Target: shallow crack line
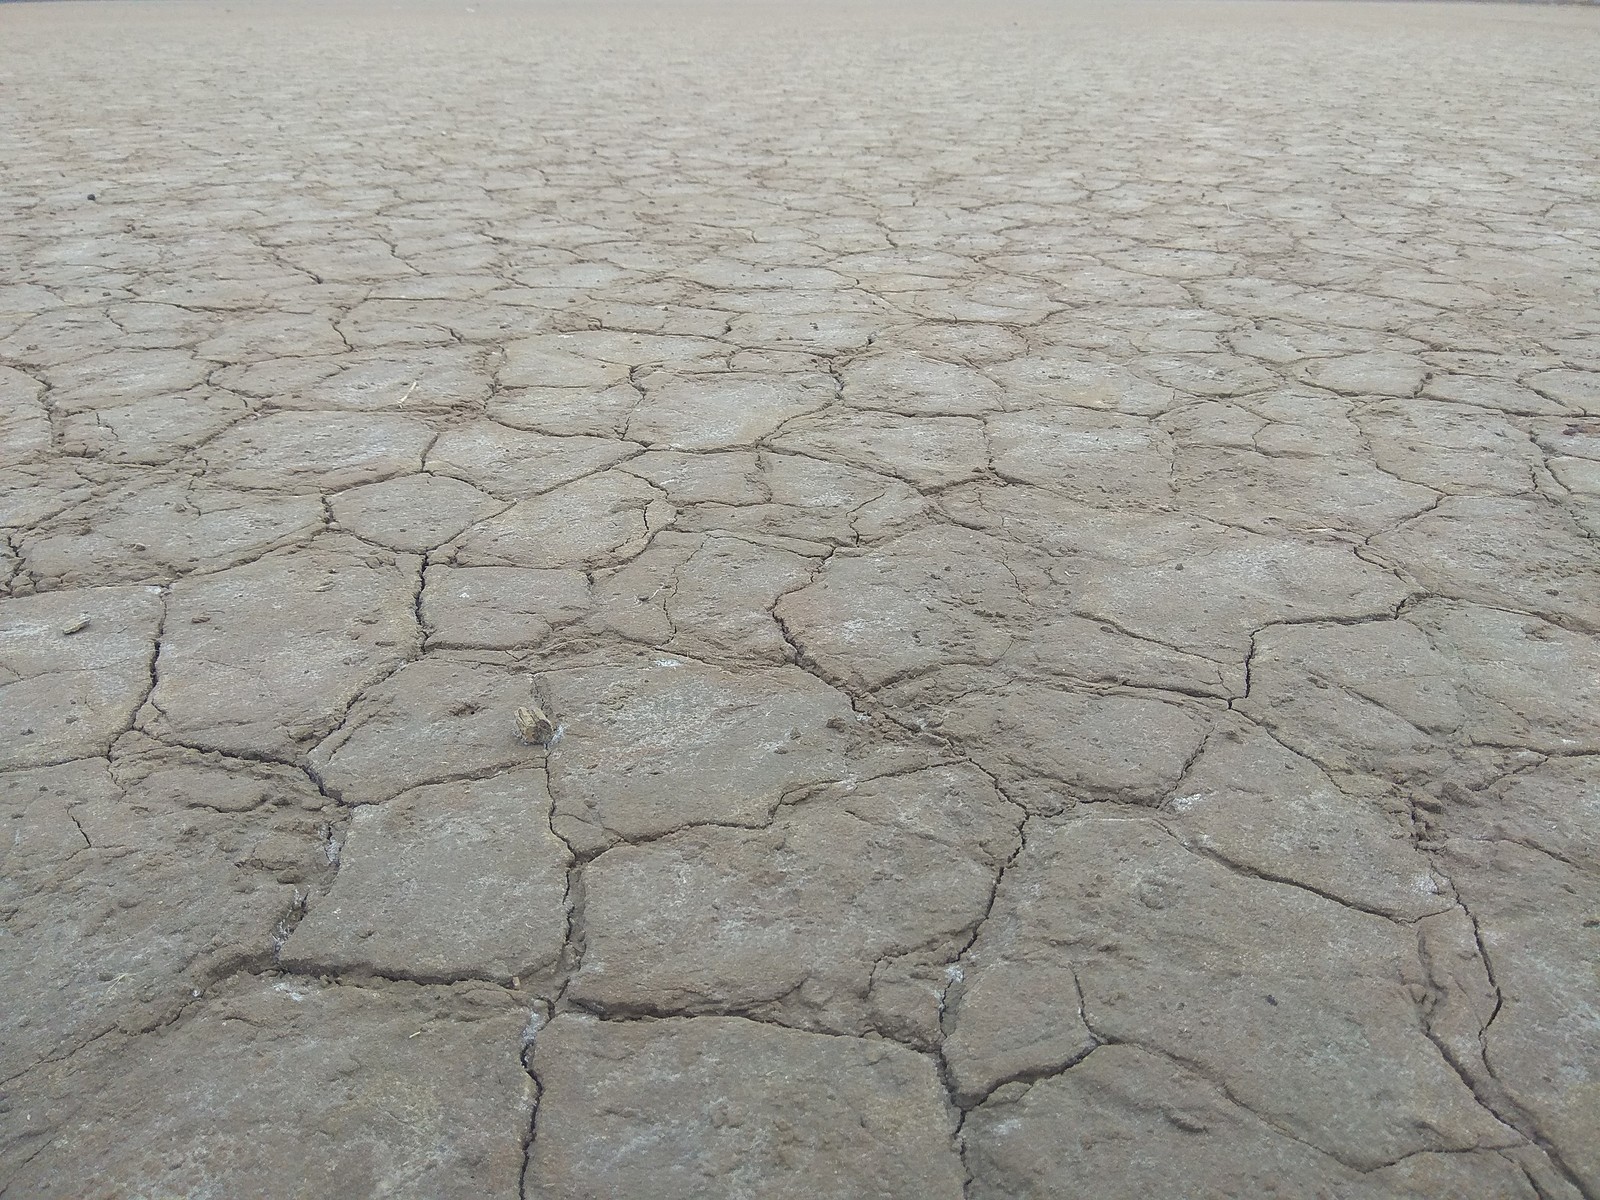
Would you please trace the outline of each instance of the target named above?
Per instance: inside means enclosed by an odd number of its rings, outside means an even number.
[[[299,772],[326,799],[340,803],[339,797],[326,786],[319,775],[303,758],[292,759],[275,757],[268,753],[239,748],[227,749],[184,741],[176,737],[147,734],[155,742],[170,749],[191,750],[204,754],[216,754],[240,761],[287,768]]]
[[[1495,1095],[1466,1064],[1460,1062],[1425,1020],[1422,1031],[1444,1062],[1473,1096],[1475,1102],[1501,1125],[1520,1136],[1542,1153],[1556,1171],[1586,1200],[1593,1200],[1593,1195],[1578,1176],[1567,1165],[1558,1149],[1540,1130],[1537,1124],[1500,1083],[1484,1058],[1484,1073],[1499,1086]]]
[[[1225,660],[1214,659],[1182,646],[1134,631],[1112,617],[1086,609],[1071,609],[1071,615],[1108,627],[1124,637],[1189,658],[1198,659],[1219,668],[1231,665]]]
[[[606,1004],[598,1002],[568,1000],[559,1013],[578,1014],[606,1024],[654,1024],[678,1021],[694,1021],[708,1018],[738,1020],[807,1037],[821,1037],[857,1043],[883,1042],[900,1048],[925,1060],[937,1071],[936,1053],[873,1028],[870,1035],[792,1024],[757,1015],[748,1007],[719,1007],[701,1011],[689,1011],[628,1004]],[[808,981],[802,980],[793,987],[773,997],[755,1002],[762,1006],[780,1005],[800,992]]]
[[[1531,852],[1539,854],[1581,873],[1590,874],[1595,873],[1595,868],[1583,862],[1571,858],[1524,838],[1497,836],[1467,837],[1462,835],[1461,841],[1487,845],[1498,844],[1516,845]]]
[[[962,1125],[971,1113],[989,1103],[1000,1090],[1011,1085],[1020,1084],[1030,1087],[1062,1076],[1081,1064],[1096,1051],[1112,1042],[1096,1041],[1061,1061],[1020,1070],[999,1080],[985,1089],[977,1099],[957,1106],[962,1116]]]
[[[13,1176],[21,1173],[24,1168],[58,1140],[62,1131],[58,1128],[50,1133],[39,1145],[34,1148],[11,1167]],[[9,1191],[9,1186],[0,1185],[0,1197]],[[0,1080],[1,1085],[10,1080]]]
[[[1016,827],[1017,843],[1008,857],[996,871],[984,911],[973,924],[970,934],[951,959],[946,971],[946,980],[938,996],[937,1020],[940,1036],[939,1071],[942,1084],[952,1104],[961,1109],[956,1086],[949,1064],[943,1053],[943,1044],[948,1031],[945,1027],[947,1019],[955,1019],[949,1005],[951,990],[965,978],[960,965],[977,942],[986,924],[992,915],[1007,873],[1019,859],[1026,848],[1026,827],[1032,815],[1025,811]]]
[[[1477,1032],[1478,1060],[1484,1074],[1480,1077],[1472,1064],[1460,1061],[1434,1029],[1427,1013],[1421,1014],[1421,1030],[1444,1062],[1473,1096],[1475,1102],[1499,1123],[1517,1134],[1542,1153],[1553,1169],[1587,1200],[1595,1199],[1580,1179],[1567,1165],[1553,1142],[1542,1133],[1537,1122],[1499,1079],[1490,1062],[1488,1040],[1489,1030],[1503,1009],[1504,995],[1483,937],[1479,922],[1459,890],[1437,863],[1437,852],[1424,848],[1436,872],[1455,894],[1456,904],[1472,929],[1475,947],[1494,997],[1494,1008]],[[1417,922],[1418,958],[1435,992],[1445,991],[1445,985],[1435,976],[1431,952],[1427,949],[1423,926]],[[1485,1082],[1485,1078],[1495,1085],[1491,1089]]]
[[[1243,1102],[1226,1081],[1212,1074],[1202,1063],[1182,1056],[1158,1046],[1130,1038],[1108,1038],[1103,1038],[1103,1044],[1121,1044],[1130,1045],[1173,1062],[1205,1080],[1219,1091],[1231,1104],[1251,1115],[1278,1134],[1333,1160],[1358,1173],[1364,1169],[1357,1163],[1350,1161],[1335,1151],[1316,1144],[1297,1134],[1276,1119]]]
[[[93,844],[82,824],[72,810],[70,806],[64,806],[64,810],[66,814],[76,827],[79,834],[83,839],[84,843],[84,848],[93,849]]]
[[[1520,1172],[1539,1200],[1562,1200],[1547,1189],[1527,1165],[1503,1149],[1496,1149],[1497,1156],[1508,1162]]]
[[[1366,914],[1397,925],[1414,926],[1423,918],[1404,918],[1378,908],[1352,901],[1298,880],[1241,864],[1212,847],[1196,844],[1172,828],[1157,816],[1152,816],[1152,820],[1187,852],[1215,863],[1244,878],[1297,889],[1344,908]]]
[[[1325,761],[1307,748],[1297,747],[1285,738],[1277,727],[1268,723],[1265,714],[1255,715],[1242,709],[1231,708],[1238,716],[1293,756],[1311,763],[1331,779],[1362,773]]]
[[[853,789],[865,784],[906,777],[945,767],[975,765],[956,756],[945,759],[935,759],[872,774],[823,779],[792,785],[784,789],[762,820],[744,821],[704,819],[687,821],[666,830],[633,836],[618,836],[605,846],[592,852],[577,854],[577,865],[586,866],[616,849],[648,846],[690,831],[704,829],[723,829],[759,832],[771,829],[785,811],[801,808],[815,802],[820,803],[838,788]],[[923,835],[936,842],[940,840],[930,835]]]
[[[219,983],[240,973],[249,973],[249,967],[240,965],[236,964],[223,970],[208,981],[195,981],[202,986],[189,988],[189,993],[164,1018],[138,1029],[126,1030],[114,1021],[106,1028],[59,1053],[39,1060],[0,1081],[0,1086],[7,1085],[43,1067],[65,1062],[93,1044],[109,1037],[120,1036],[128,1043],[175,1024],[206,1000],[208,991]],[[258,956],[245,956],[247,960]]]
[[[61,1051],[38,1059],[10,1075],[0,1078],[0,1086],[8,1085],[42,1068],[64,1062],[96,1042],[120,1033],[120,1027],[114,1022],[100,1031]],[[138,1033],[124,1036],[139,1036]]]

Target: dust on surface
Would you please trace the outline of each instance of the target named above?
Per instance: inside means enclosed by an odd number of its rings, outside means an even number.
[[[5,5],[0,105],[0,857],[0,1191],[7,1195],[702,1197],[1592,1197],[1600,1194],[1599,914],[1600,138],[1593,115],[1600,9],[1486,5],[426,4],[151,3]]]

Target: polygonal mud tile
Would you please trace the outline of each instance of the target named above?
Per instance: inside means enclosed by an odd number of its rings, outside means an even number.
[[[1315,763],[1294,753],[1260,729],[1242,723],[1219,727],[1186,773],[1170,806],[1169,827],[1200,850],[1258,875],[1307,887],[1355,907],[1410,921],[1451,907],[1455,901],[1431,862],[1414,844],[1411,815],[1401,798],[1342,789]]]
[[[97,1045],[84,1061],[70,1060],[29,1077],[24,1103],[29,1122],[14,1122],[6,1151],[20,1166],[7,1182],[14,1189],[59,1196],[224,1195],[254,1200],[289,1195],[379,1196],[412,1192],[453,1200],[517,1194],[534,1089],[518,1058],[528,1012],[503,990],[481,983],[445,989],[386,983],[382,989],[243,976],[175,1023],[128,1043]]]
[[[418,421],[399,415],[308,412],[280,412],[239,423],[206,445],[200,452],[210,470],[210,477],[227,486],[286,492],[306,492],[346,488],[422,469],[422,454],[434,436],[430,427]]]
[[[460,480],[428,474],[416,474],[366,485],[340,493],[330,501],[331,510],[341,527],[362,538],[398,550],[417,552],[429,550],[451,540],[470,524],[504,508],[504,504]]]
[[[1593,875],[1543,853],[1513,843],[1450,841],[1440,859],[1471,917],[1497,991],[1498,1007],[1480,1030],[1483,1059],[1516,1108],[1527,1115],[1584,1188],[1592,1191],[1600,1184],[1600,1149],[1591,1135],[1600,1114],[1600,1030],[1593,1019],[1596,992],[1595,945],[1600,936]]]
[[[1332,1187],[1361,1178],[1355,1171],[1278,1130],[1229,1098],[1222,1089],[1174,1061],[1133,1046],[1102,1046],[1065,1073],[1027,1086],[1006,1089],[968,1116],[961,1135],[973,1181],[970,1194],[988,1200],[1085,1195],[1171,1197],[1193,1195],[1242,1196],[1288,1191],[1301,1196],[1332,1196]]]
[[[155,713],[145,719],[145,728],[158,736],[208,748],[259,755],[294,755],[333,727],[353,698],[365,687],[417,652],[419,638],[413,611],[417,565],[382,555],[349,540],[331,539],[304,550],[284,552],[220,572],[181,580],[171,589],[152,698]]]
[[[192,803],[245,785],[293,801],[317,796],[304,778],[251,779],[242,764],[192,765],[178,775],[170,768],[118,784],[101,758],[0,775],[9,846],[0,903],[7,915],[4,953],[13,968],[3,972],[0,1001],[9,1016],[0,1035],[0,1073],[7,1077],[70,1052],[113,1029],[134,1032],[162,1024],[219,977],[244,967],[270,964],[281,927],[328,868],[320,815],[297,806],[264,805],[222,813]]]
[[[1168,797],[1203,744],[1215,716],[1203,706],[1154,693],[1076,690],[1041,682],[1012,683],[991,673],[954,668],[888,689],[882,699],[898,719],[948,739],[1007,786],[1008,793],[1035,811],[1056,812],[1081,800],[1153,805]]]
[[[1593,542],[1542,499],[1451,497],[1443,501],[1436,509],[1372,539],[1372,548],[1435,594],[1572,621],[1587,629],[1600,629],[1600,560],[1594,552]]]
[[[496,496],[511,500],[527,498],[604,469],[638,452],[637,445],[608,439],[577,436],[557,437],[513,428],[488,420],[479,420],[444,431],[427,453],[428,470],[464,480]]]
[[[456,561],[462,566],[508,566],[532,568],[594,568],[631,557],[648,542],[651,533],[672,523],[672,510],[653,487],[627,472],[613,470],[589,476],[522,502],[469,528],[451,547]]]
[[[1023,852],[1001,883],[994,910],[962,966],[969,986],[994,968],[1024,974],[1041,965],[1051,981],[1069,964],[1082,996],[1025,1014],[1003,1062],[1008,1073],[1060,1066],[1060,1043],[1084,1022],[1101,1041],[1137,1044],[1190,1064],[1276,1128],[1361,1170],[1386,1165],[1409,1153],[1516,1145],[1521,1137],[1486,1112],[1423,1031],[1410,986],[1423,984],[1414,929],[1337,904],[1306,890],[1243,875],[1185,849],[1157,821],[1119,816],[1029,824]],[[959,1035],[964,1021],[986,1017],[956,996],[951,1036]],[[1040,1041],[1032,1064],[1014,1050],[1025,1029]],[[977,1059],[965,1068],[975,1085],[996,1076]],[[1317,1075],[1316,1089],[1303,1086],[1309,1071]]]
[[[569,994],[592,1010],[696,1013],[771,1011],[788,1024],[844,1032],[866,1031],[868,990],[876,962],[926,949],[934,959],[953,960],[987,910],[996,874],[1017,847],[1021,811],[1003,800],[987,778],[971,767],[936,767],[906,775],[838,786],[779,813],[767,829],[696,828],[636,847],[614,846],[585,868],[586,956]],[[928,1029],[935,1027],[937,996],[930,996]]]
[[[873,762],[906,762],[905,753],[890,745],[875,748],[865,745],[866,725],[844,695],[796,667],[726,669],[664,657],[650,666],[595,667],[545,672],[538,683],[548,712],[563,728],[550,753],[551,788],[556,800],[556,829],[576,847],[599,848],[614,840],[649,837],[695,823],[764,824],[784,797],[805,787],[871,773]]]
[[[944,487],[980,476],[988,467],[989,458],[982,422],[970,417],[916,417],[874,412],[853,412],[841,415],[823,415],[793,420],[771,443],[779,449],[846,464],[899,478],[920,490]]]
[[[312,496],[265,496],[218,487],[199,479],[153,476],[82,505],[39,533],[22,540],[27,568],[36,579],[74,583],[81,581],[162,581],[179,574],[228,567],[314,535],[324,527],[325,513],[320,498]]]
[[[584,573],[578,571],[505,567],[453,567],[438,565],[426,569],[420,614],[428,635],[428,647],[455,648],[512,649],[536,646],[548,640],[556,627],[575,621],[590,609],[590,585]]]
[[[317,900],[283,947],[281,960],[288,969],[313,974],[355,973],[436,982],[478,977],[506,983],[531,976],[557,962],[565,940],[568,912],[564,900],[570,854],[549,827],[550,801],[542,770],[509,771],[484,779],[424,786],[383,804],[357,809],[339,854],[339,871],[330,894]]]
[[[952,1141],[955,1121],[929,1060],[892,1043],[797,1032],[734,1018],[706,1017],[686,1020],[603,1022],[579,1015],[561,1015],[536,1035],[532,1069],[541,1086],[538,1135],[531,1151],[527,1183],[540,1195],[556,1200],[581,1197],[649,1195],[657,1200],[730,1200],[756,1192],[776,1200],[850,1200],[867,1194],[891,1200],[953,1200],[961,1196],[963,1172]]]
[[[834,400],[835,384],[826,375],[695,375],[676,377],[658,375],[649,381],[645,401],[627,425],[626,436],[660,448],[697,451],[751,446],[796,417],[824,408]]]
[[[1006,480],[1036,485],[1084,503],[1122,508],[1158,507],[1171,503],[1172,448],[1170,438],[1144,418],[1064,406],[1050,409],[990,415],[986,422],[995,473]]]
[[[992,663],[1001,658],[1037,616],[1008,560],[1025,556],[998,540],[965,529],[940,527],[910,533],[886,544],[835,554],[812,585],[783,596],[774,611],[802,652],[853,687],[875,688],[895,678],[952,662]]]
[[[128,727],[151,687],[156,641],[163,620],[163,600],[157,587],[80,588],[0,600],[0,767],[28,766],[105,753],[110,740]]]
[[[516,710],[536,702],[533,678],[524,671],[431,655],[405,665],[363,693],[339,728],[311,751],[307,759],[327,789],[346,804],[378,804],[421,784],[488,776],[506,769],[538,763],[544,750],[519,741]]]

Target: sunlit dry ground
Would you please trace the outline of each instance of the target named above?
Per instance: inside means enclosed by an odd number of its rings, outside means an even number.
[[[0,7],[0,785],[6,822],[0,932],[0,1194],[71,1197],[1087,1197],[1562,1198],[1600,1196],[1600,302],[1600,10],[1316,3],[1077,6],[275,5],[202,2]]]

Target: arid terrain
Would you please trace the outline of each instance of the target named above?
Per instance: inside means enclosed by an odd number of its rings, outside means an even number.
[[[0,5],[0,1196],[83,1200],[292,1198],[970,1200],[1596,1200],[1600,1175],[1600,8],[1309,3],[1028,4],[148,2]]]

